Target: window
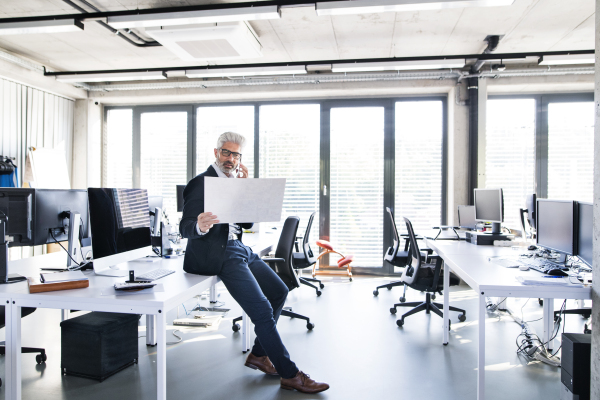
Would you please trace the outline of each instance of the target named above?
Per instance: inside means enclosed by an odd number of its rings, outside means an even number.
[[[246,141],[242,156],[242,162],[248,169],[250,177],[254,176],[254,106],[223,106],[219,107],[198,107],[197,112],[196,167],[196,175],[204,172],[215,160],[214,151],[218,138],[222,133],[230,131],[241,134],[245,137]]]
[[[441,224],[442,216],[442,150],[443,128],[443,103],[439,101],[405,101],[396,103],[395,116],[396,125],[395,134],[395,216],[397,228],[401,231],[406,231],[406,227],[402,218],[406,216],[411,222],[416,232],[430,229]]]
[[[271,178],[282,177],[287,178],[281,226],[287,216],[297,216],[301,219],[297,236],[303,236],[311,213],[316,212],[311,239],[318,236],[319,207],[320,163],[320,106],[316,104],[295,104],[293,105],[269,105],[260,107],[260,152],[259,163],[260,167],[259,176],[263,178]]]
[[[594,102],[571,102],[569,103],[549,103],[548,108],[548,198],[557,199],[571,199],[579,201],[593,202],[594,134]]]
[[[354,266],[365,267],[381,267],[383,250],[383,188],[384,178],[383,174],[384,160],[383,154],[384,134],[384,107],[379,107],[331,108],[330,137],[331,146],[330,165],[330,232],[331,240],[342,254],[354,254]],[[330,264],[333,265],[340,258],[332,257]]]
[[[132,109],[111,109],[107,111],[107,119],[103,163],[104,175],[103,186],[115,188],[132,188]]]
[[[187,112],[148,112],[141,114],[141,124],[140,128],[141,140],[141,155],[140,176],[141,188],[148,189],[148,194],[152,196],[163,196],[163,206],[169,216],[176,215],[176,185],[187,182]]]
[[[504,225],[517,229],[521,227],[519,209],[525,207],[525,196],[535,192],[535,138],[536,116],[536,99],[498,99],[487,101],[487,108],[485,170],[485,188],[502,188],[504,199]]]

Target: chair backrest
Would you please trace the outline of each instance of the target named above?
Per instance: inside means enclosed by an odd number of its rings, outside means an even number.
[[[403,272],[401,279],[404,282],[409,285],[417,280],[419,270],[422,264],[420,249],[419,249],[412,225],[412,223],[406,218],[404,218],[407,228],[409,239],[409,244],[410,248],[407,268]]]
[[[300,286],[300,283],[293,267],[293,259],[292,254],[300,218],[292,216],[287,218],[284,223],[274,257],[283,259],[286,261],[276,263],[276,272],[289,289],[291,290]]]
[[[310,216],[303,239],[303,250],[306,260],[309,265],[316,263],[317,258],[312,251],[310,247],[309,240],[310,233],[315,214],[314,211]]]
[[[396,226],[394,217],[393,213],[389,207],[386,207],[386,210],[390,217],[393,229],[394,236],[393,241],[393,246],[389,248],[384,256],[384,260],[391,262],[393,261],[398,251],[400,242],[399,237],[398,231]]]

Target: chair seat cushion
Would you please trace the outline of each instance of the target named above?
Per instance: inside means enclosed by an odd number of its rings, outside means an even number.
[[[329,241],[323,240],[317,240],[316,243],[319,247],[324,248],[328,250],[334,251],[333,250],[333,248]]]
[[[354,256],[353,255],[349,255],[343,258],[338,261],[338,268],[342,268],[350,264],[353,260]]]
[[[299,252],[297,253],[293,253],[293,264],[295,269],[301,269],[309,267],[313,265],[315,263],[309,263],[306,258],[303,252]]]

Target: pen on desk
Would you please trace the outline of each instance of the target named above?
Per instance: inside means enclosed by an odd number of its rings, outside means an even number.
[[[41,273],[40,273],[40,279],[41,283],[42,283],[46,282],[44,280],[43,274]]]

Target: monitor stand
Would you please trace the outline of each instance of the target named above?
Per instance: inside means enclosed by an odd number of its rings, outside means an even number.
[[[26,276],[22,276],[17,274],[7,274],[8,266],[8,242],[6,239],[6,226],[8,217],[1,217],[0,222],[0,232],[1,236],[0,251],[0,284],[5,284],[18,282],[27,280]]]

